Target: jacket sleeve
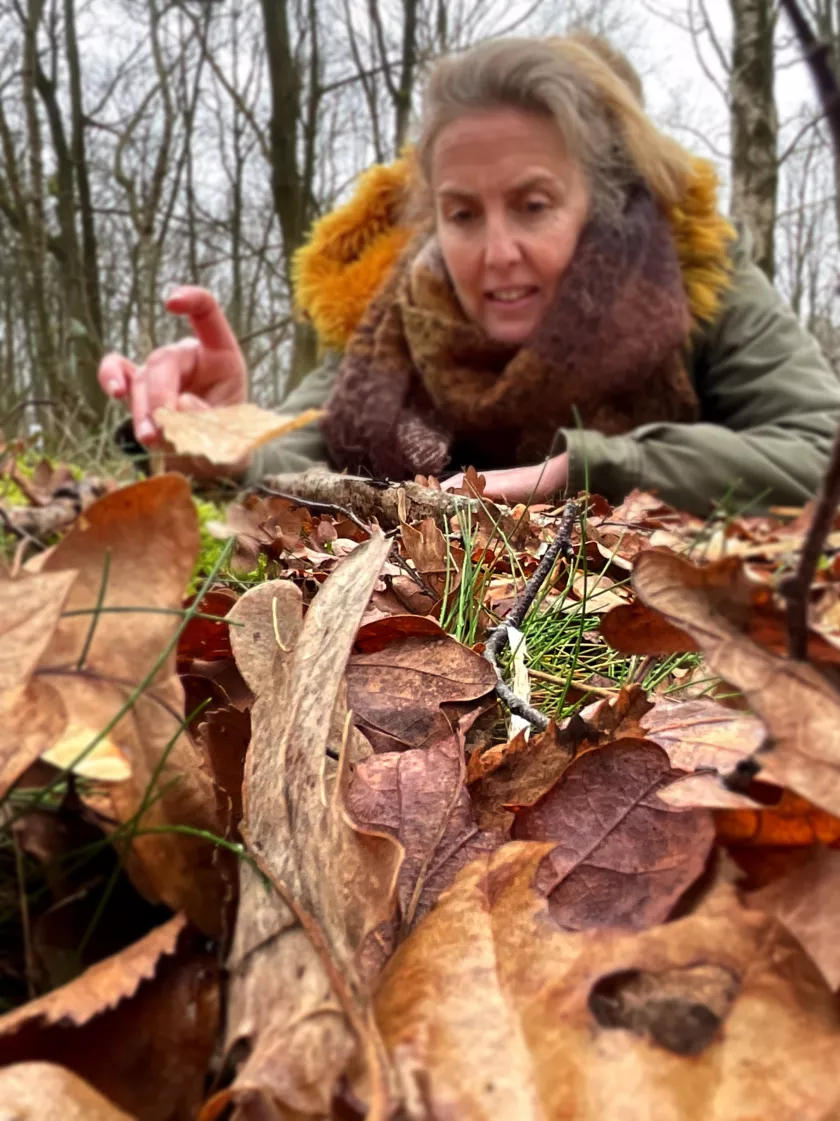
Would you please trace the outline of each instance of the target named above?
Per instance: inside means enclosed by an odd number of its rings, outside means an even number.
[[[256,482],[268,475],[303,471],[318,464],[327,465],[327,453],[324,439],[316,423],[269,442],[255,451],[246,478],[248,483]],[[301,383],[283,402],[280,410],[283,414],[296,415],[310,408],[322,408],[331,393],[338,372],[339,356],[331,354],[322,363],[308,374]]]
[[[689,360],[701,404],[701,422],[688,425],[657,423],[642,426],[623,436],[606,437],[594,431],[562,430],[569,456],[569,489],[572,493],[585,486],[615,502],[635,487],[656,492],[669,504],[704,516],[722,498],[753,511],[772,505],[800,505],[816,494],[840,418],[840,382],[812,338],[741,246],[736,250],[733,283],[718,319],[704,336],[696,339]]]

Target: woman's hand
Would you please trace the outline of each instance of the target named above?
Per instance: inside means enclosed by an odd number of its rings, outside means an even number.
[[[537,465],[519,468],[482,472],[486,479],[485,495],[488,499],[514,505],[518,503],[535,503],[550,499],[566,486],[568,469],[568,455],[564,453]],[[442,489],[449,490],[462,485],[464,475],[458,474],[441,483]]]
[[[169,311],[189,318],[195,337],[154,350],[140,367],[115,352],[104,357],[97,372],[100,385],[112,398],[125,398],[131,411],[135,435],[139,442],[151,448],[161,446],[161,434],[153,419],[155,410],[162,407],[191,411],[213,406],[239,404],[247,400],[247,373],[244,358],[232,329],[215,299],[207,290],[196,287],[179,287],[165,302]]]

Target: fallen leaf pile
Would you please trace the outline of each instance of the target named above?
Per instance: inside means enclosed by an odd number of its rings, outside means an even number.
[[[201,538],[187,480],[166,474],[101,494],[46,551],[19,535],[0,588],[0,1114],[13,1118],[172,1121],[347,1119],[674,1121],[830,1121],[840,1117],[840,940],[840,695],[838,691],[840,536],[832,534],[811,595],[809,662],[789,660],[779,582],[794,566],[810,511],[700,522],[635,491],[618,509],[593,496],[573,538],[575,560],[560,562],[531,609],[517,675],[530,675],[531,700],[554,716],[544,732],[506,734],[495,669],[482,654],[489,629],[504,620],[558,529],[561,511],[544,505],[505,510],[486,501],[478,518],[405,522],[392,535],[351,515],[265,494],[244,495],[210,530],[229,547],[229,565],[189,598]],[[46,467],[24,501],[50,503]]]

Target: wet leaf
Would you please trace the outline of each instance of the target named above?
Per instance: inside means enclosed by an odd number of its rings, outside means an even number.
[[[160,426],[166,439],[178,454],[203,457],[216,464],[232,464],[238,462],[258,447],[271,440],[311,424],[321,416],[321,410],[309,409],[294,417],[283,417],[272,411],[263,409],[252,403],[216,407],[194,412],[187,412],[161,408],[155,411],[155,420]]]
[[[549,844],[512,843],[469,865],[389,962],[377,998],[377,1018],[408,1095],[425,1117],[474,1121],[572,1117],[581,1121],[681,1121],[701,1114],[712,1121],[759,1117],[764,1121],[827,1121],[840,1102],[836,1060],[840,1023],[833,995],[800,947],[772,919],[739,906],[731,889],[715,891],[694,915],[641,932],[614,929],[576,933],[557,930],[546,897],[534,885]]]
[[[12,1065],[0,1070],[0,1099],[2,1103],[4,1121],[133,1121],[130,1115],[119,1109],[78,1076],[58,1065],[44,1062],[25,1062]]]
[[[641,929],[666,920],[680,897],[702,874],[715,836],[711,816],[703,810],[678,810],[663,803],[656,795],[673,777],[668,757],[662,749],[644,741],[623,740],[584,754],[570,764],[549,792],[532,806],[518,811],[512,833],[517,839],[559,842],[544,863],[538,882],[549,898],[549,911],[559,927],[572,930],[619,926]]]

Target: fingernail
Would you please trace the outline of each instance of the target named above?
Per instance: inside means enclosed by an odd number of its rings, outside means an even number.
[[[116,394],[121,388],[121,382],[117,378],[107,379],[106,386],[107,393]]]
[[[135,432],[137,439],[141,441],[152,439],[156,434],[156,430],[154,425],[150,420],[146,419],[140,422],[136,427]]]

